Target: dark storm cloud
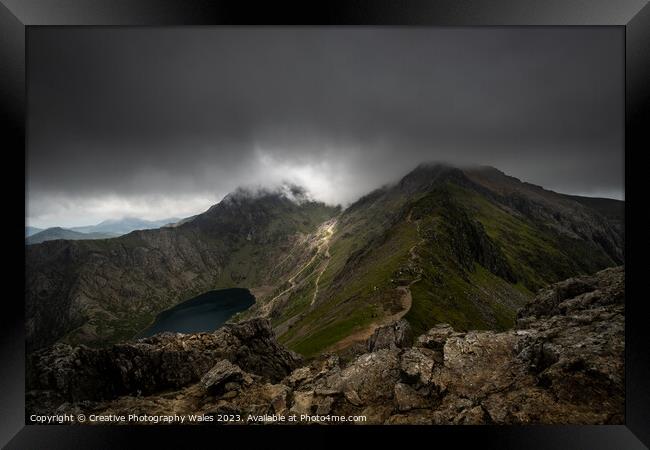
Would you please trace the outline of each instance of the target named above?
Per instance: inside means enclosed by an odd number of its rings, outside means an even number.
[[[403,28],[305,28],[45,29],[29,31],[28,180],[30,217],[43,219],[59,205],[77,217],[93,205],[101,216],[102,202],[113,201],[110,214],[118,214],[121,203],[135,212],[150,205],[171,208],[199,199],[202,204],[216,201],[240,184],[272,184],[285,177],[307,185],[315,196],[331,202],[348,202],[370,189],[400,176],[419,162],[439,160],[460,163],[489,164],[528,181],[564,192],[623,196],[623,33],[611,28],[489,28],[469,29]]]

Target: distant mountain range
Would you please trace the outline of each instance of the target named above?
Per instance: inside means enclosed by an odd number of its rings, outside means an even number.
[[[152,221],[142,219],[133,217],[125,217],[125,218],[114,220],[106,220],[96,225],[89,226],[75,227],[70,228],[71,230],[83,233],[102,233],[125,234],[135,230],[143,230],[159,228],[163,226],[175,223],[183,219],[175,217]]]
[[[76,240],[88,240],[112,238],[126,234],[135,230],[143,230],[159,228],[165,226],[171,226],[179,221],[192,219],[171,218],[154,221],[150,221],[132,217],[126,217],[121,219],[109,220],[104,221],[96,225],[65,228],[59,227],[52,227],[47,229],[43,229],[32,227],[26,227],[25,231],[27,244],[34,244],[57,239]]]
[[[507,175],[492,167],[458,168],[440,164],[422,164],[395,183],[369,193],[344,210],[307,199],[298,200],[284,191],[234,192],[202,214],[176,226],[136,231],[108,240],[55,240],[27,247],[26,319],[28,348],[32,350],[58,341],[102,345],[129,339],[151,324],[158,313],[208,290],[235,287],[249,288],[256,297],[256,304],[233,321],[254,317],[268,317],[280,342],[306,357],[341,350],[365,341],[377,329],[404,318],[418,334],[439,323],[448,323],[458,330],[484,329],[503,330],[513,327],[517,309],[549,283],[624,263],[623,201],[603,199],[593,200],[552,192]]]
[[[26,243],[30,245],[58,239],[71,240],[107,239],[120,236],[116,234],[104,233],[83,233],[59,227],[52,227],[36,233],[26,238]]]
[[[26,226],[25,229],[25,238],[26,238],[40,232],[44,230],[45,229],[34,227]]]

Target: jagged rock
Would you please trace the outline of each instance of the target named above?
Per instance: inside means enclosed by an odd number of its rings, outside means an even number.
[[[401,379],[406,383],[421,386],[427,385],[431,379],[434,362],[431,354],[426,354],[427,350],[418,348],[412,348],[407,350],[401,355],[400,366]]]
[[[316,377],[319,377],[325,374],[328,374],[339,369],[340,360],[337,355],[325,355],[325,358],[320,359],[320,364],[316,372]]]
[[[314,391],[315,394],[323,396],[335,396],[341,394],[341,391],[338,389],[328,388],[324,388],[320,387],[322,388],[316,388]]]
[[[526,327],[526,319],[550,317],[556,315],[564,315],[577,311],[598,306],[604,306],[612,304],[622,304],[624,299],[624,270],[623,266],[603,270],[592,276],[574,277],[554,284],[547,288],[540,291],[536,297],[519,310],[517,316],[520,327]]]
[[[406,414],[396,414],[389,417],[383,424],[390,425],[432,425],[433,423],[431,414],[424,413],[419,410],[415,412],[410,412]]]
[[[314,391],[295,391],[293,398],[293,403],[290,409],[290,413],[299,415],[304,414],[312,414],[312,407],[314,396]]]
[[[486,414],[484,410],[481,406],[475,406],[475,407],[463,410],[461,413],[456,416],[454,420],[454,424],[463,425],[482,424],[486,422]]]
[[[246,371],[273,381],[281,379],[299,364],[300,357],[278,344],[266,319],[256,319],[238,324],[227,325],[212,333],[200,333],[189,335],[166,333],[140,340],[98,349],[81,346],[75,347],[65,344],[58,344],[32,354],[28,360],[27,381],[28,390],[54,390],[64,398],[74,401],[84,399],[106,399],[121,395],[140,392],[146,395],[165,389],[181,387],[197,381],[220,360],[227,359]]]
[[[298,385],[303,381],[309,378],[311,373],[311,368],[307,366],[305,367],[301,367],[295,370],[287,377],[286,381],[289,385],[293,386]]]
[[[393,410],[393,406],[389,405],[380,404],[378,405],[373,405],[365,407],[360,413],[360,415],[365,417],[366,421],[359,423],[366,424],[380,424],[385,422],[390,416]]]
[[[270,402],[274,412],[277,414],[285,414],[287,410],[287,405],[288,397],[291,391],[291,389],[281,384],[273,385],[268,384],[266,387],[268,393],[271,398]]]
[[[383,349],[405,348],[411,346],[413,339],[411,327],[407,321],[403,319],[401,319],[393,324],[386,326],[377,328],[368,340],[367,343],[367,351],[371,352]]]
[[[244,382],[249,384],[252,382],[252,378],[238,367],[227,360],[220,361],[201,378],[200,382],[206,391],[214,395],[219,395],[226,391],[232,391],[238,388],[240,383]]]
[[[536,339],[525,336],[517,345],[516,350],[521,347],[522,349],[518,354],[518,358],[531,369],[530,370],[536,373],[540,373],[558,361],[560,350],[551,344],[542,339]]]
[[[316,400],[315,405],[316,406],[315,413],[319,415],[326,415],[330,413],[335,400],[334,398],[329,396],[325,396],[320,398]]]
[[[363,404],[356,391],[352,390],[353,389],[349,389],[344,392],[344,396],[346,400],[355,406],[359,406]]]
[[[391,399],[393,395],[393,386],[399,375],[399,360],[395,351],[383,349],[377,352],[361,355],[351,364],[339,372],[335,372],[332,376],[323,379],[320,385],[337,389],[342,392],[349,391],[355,391],[363,404]]]
[[[409,385],[402,383],[397,383],[394,388],[395,402],[399,411],[407,411],[419,408],[424,408],[428,406],[427,400],[423,397]]]
[[[331,355],[325,355],[294,371],[295,358],[275,343],[257,341],[266,335],[260,323],[226,328],[222,334],[185,336],[181,335],[158,336],[156,346],[165,342],[167,353],[154,345],[155,358],[133,350],[143,342],[113,347],[109,372],[92,365],[96,379],[91,380],[85,368],[89,358],[89,349],[56,347],[41,356],[38,374],[44,379],[31,381],[27,402],[29,411],[87,412],[92,411],[165,413],[227,412],[239,414],[307,414],[366,415],[365,424],[611,424],[624,423],[624,273],[622,267],[554,285],[539,293],[540,305],[527,305],[520,314],[517,329],[502,332],[486,331],[456,332],[447,325],[437,326],[418,338],[416,346],[404,349],[394,346],[363,354],[346,364]],[[223,387],[226,395],[208,396],[201,381],[165,393],[145,392],[140,396],[134,393],[109,401],[92,402],[78,396],[95,386],[130,382],[129,387],[142,386],[147,379],[157,388],[163,385],[156,377],[173,377],[167,371],[176,370],[175,380],[185,379],[203,366],[202,379]],[[265,367],[284,376],[273,385],[262,378]],[[71,398],[73,379],[86,388],[74,391],[77,397]],[[229,348],[229,358],[217,357]],[[264,357],[256,356],[257,351],[266,352]],[[197,344],[207,339],[212,345]],[[206,358],[213,364],[201,365]],[[553,311],[550,315],[540,304]]]
[[[416,346],[436,350],[442,351],[447,340],[449,338],[453,336],[461,336],[462,333],[455,332],[453,328],[448,324],[439,324],[434,327],[422,335],[417,338]]]
[[[224,385],[224,390],[228,392],[231,391],[236,391],[240,390],[241,386],[241,380],[237,380],[235,383],[235,381],[231,382],[226,382]],[[249,374],[245,379],[246,383],[249,384],[252,380],[252,378]]]
[[[444,347],[444,368],[434,371],[432,379],[441,390],[451,391],[468,398],[483,396],[492,391],[506,388],[513,380],[511,373],[514,368],[513,357],[513,347],[518,339],[511,333],[480,332],[472,331],[461,337],[452,337],[448,339]]]

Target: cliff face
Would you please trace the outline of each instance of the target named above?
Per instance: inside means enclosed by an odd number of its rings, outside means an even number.
[[[134,232],[110,240],[76,241],[56,240],[28,246],[26,250],[26,308],[27,348],[33,350],[63,339],[68,342],[103,345],[131,338],[150,324],[159,312],[208,290],[232,287],[252,287],[276,280],[311,255],[304,239],[323,222],[337,213],[338,209],[315,202],[298,203],[276,193],[248,195],[240,192],[227,198],[206,212],[179,226]],[[277,262],[283,258],[284,265]]]
[[[366,423],[387,424],[518,424],[533,423],[618,424],[624,422],[624,269],[620,267],[600,271],[596,275],[569,279],[543,290],[518,312],[516,329],[504,332],[482,331],[459,332],[442,323],[414,339],[405,320],[376,330],[367,343],[366,352],[344,361],[338,356],[325,354],[307,363],[277,344],[267,322],[260,319],[227,326],[215,332],[192,335],[167,334],[101,349],[57,345],[37,352],[29,359],[27,411],[47,413],[123,414],[240,414],[245,422],[248,414],[366,415]]]
[[[624,262],[624,202],[619,200],[590,198],[560,194],[520,180],[491,167],[481,167],[464,170],[466,177],[476,186],[497,202],[538,223],[542,223],[568,238],[578,238],[588,242],[605,253],[614,262],[619,264]]]
[[[301,357],[277,344],[267,321],[259,318],[237,325],[226,325],[213,333],[182,334],[164,333],[148,338],[98,349],[58,343],[51,347],[35,352],[27,358],[27,388],[34,393],[45,392],[48,403],[39,407],[52,407],[52,402],[62,402],[112,399],[120,395],[149,395],[168,389],[177,389],[196,382],[216,364],[223,360],[228,360],[250,373],[268,380],[279,381],[301,363]]]

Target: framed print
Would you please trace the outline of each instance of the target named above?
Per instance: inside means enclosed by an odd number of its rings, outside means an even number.
[[[2,442],[9,448],[111,448],[133,445],[140,438],[170,446],[262,438],[269,441],[340,442],[341,435],[411,442],[410,436],[452,444],[506,448],[647,448],[648,364],[643,275],[642,195],[631,182],[641,181],[647,129],[649,7],[643,2],[537,4],[533,2],[341,2],[295,7],[284,4],[252,6],[231,2],[6,1],[2,7],[2,103],[5,120],[6,192],[18,211],[8,214],[7,266],[18,272],[6,281],[16,292],[6,296],[3,332]],[[24,201],[14,192],[24,174]]]

